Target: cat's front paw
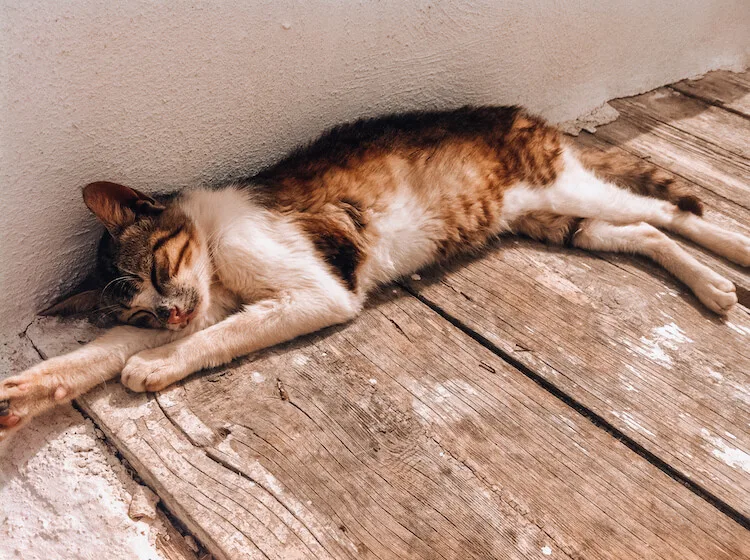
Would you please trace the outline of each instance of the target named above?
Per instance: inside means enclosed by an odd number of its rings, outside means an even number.
[[[0,442],[5,439],[35,416],[74,397],[56,372],[54,366],[44,362],[16,376],[7,378],[0,383]]]
[[[180,359],[172,352],[163,348],[157,348],[140,352],[131,357],[127,362],[122,372],[121,381],[123,385],[136,392],[153,392],[161,390],[192,372],[182,365]]]

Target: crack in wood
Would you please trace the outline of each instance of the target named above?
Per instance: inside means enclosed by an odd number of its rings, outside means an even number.
[[[392,323],[392,324],[408,341],[413,343],[412,339],[408,336],[398,323],[393,319],[389,317],[386,318]]]
[[[281,400],[284,401],[289,401],[289,396],[285,388],[284,387],[280,378],[277,378],[276,383],[277,389]]]
[[[275,502],[291,515],[308,533],[323,550],[330,554],[331,553],[302,519],[288,506],[272,491],[259,481],[255,479],[222,457],[223,454],[218,449],[208,448],[205,451],[207,457],[213,461],[259,487],[268,495],[275,500]],[[292,534],[296,534],[295,530],[282,521]],[[314,554],[312,550],[308,548],[311,554]],[[304,543],[304,539],[299,540]]]
[[[453,325],[506,362],[595,425],[620,441],[629,449],[707,502],[744,528],[750,531],[750,518],[680,471],[630,437],[603,417],[540,375],[446,311],[436,303],[407,286],[407,291]]]
[[[460,464],[470,472],[473,477],[495,496],[502,503],[514,511],[527,522],[533,525],[549,538],[552,543],[572,559],[578,559],[583,557],[580,552],[561,542],[552,534],[529,513],[528,509],[523,507],[514,500],[509,500],[498,487],[497,485],[490,482],[482,473],[478,471],[464,459],[455,455],[448,449],[432,434],[426,434],[427,439],[431,440],[435,445],[453,461]]]

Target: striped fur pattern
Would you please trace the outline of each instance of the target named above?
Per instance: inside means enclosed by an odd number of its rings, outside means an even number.
[[[374,288],[458,253],[477,250],[502,233],[517,233],[547,242],[596,250],[638,253],[655,260],[691,288],[701,302],[715,313],[725,314],[737,301],[733,284],[690,256],[660,230],[672,231],[740,265],[750,266],[750,239],[703,220],[701,202],[659,169],[600,153],[574,150],[555,128],[516,107],[469,107],[453,111],[413,113],[359,121],[336,128],[263,172],[217,189],[193,188],[162,199],[114,183],[98,182],[84,188],[84,201],[107,229],[99,249],[97,273],[83,290],[51,308],[51,314],[96,310],[124,324],[68,355],[50,359],[0,384],[0,439],[39,412],[72,398],[121,372],[121,381],[133,391],[157,391],[196,371],[355,317]]]

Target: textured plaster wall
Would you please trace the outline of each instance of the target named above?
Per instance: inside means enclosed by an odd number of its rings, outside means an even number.
[[[274,0],[193,2],[129,0],[125,2],[0,0],[0,121],[0,333],[21,329],[33,313],[87,272],[99,230],[82,205],[78,189],[87,182],[105,178],[145,189],[165,189],[237,174],[273,160],[296,143],[309,139],[328,125],[357,116],[410,108],[447,107],[467,103],[522,103],[554,120],[571,119],[614,97],[638,92],[718,67],[742,68],[750,62],[750,6],[746,0],[610,0],[316,1],[294,2]]]

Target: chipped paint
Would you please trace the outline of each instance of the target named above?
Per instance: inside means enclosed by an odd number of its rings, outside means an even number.
[[[633,415],[627,412],[618,412],[614,410],[610,412],[624,423],[630,428],[639,432],[644,433],[653,437],[656,437],[654,433],[643,426],[637,421]]]
[[[638,370],[633,366],[629,364],[625,364],[626,369],[627,369],[637,377],[640,379],[644,379],[644,377],[643,373]]]
[[[541,548],[542,555],[549,556],[552,554],[552,550],[549,546],[545,546]]]
[[[713,380],[717,382],[719,382],[723,381],[724,377],[721,373],[709,368],[709,377]]]
[[[645,337],[641,337],[640,341],[643,345],[643,347],[637,347],[633,348],[634,351],[666,367],[671,367],[672,363],[672,360],[670,356],[664,352],[660,345],[659,341],[652,340]]]
[[[680,344],[687,344],[695,342],[689,338],[681,328],[673,322],[671,322],[660,327],[656,327],[651,330],[652,338],[644,337],[639,338],[642,346],[634,346],[626,342],[626,345],[632,350],[670,369],[673,363],[672,357],[664,349],[677,350]]]
[[[672,322],[661,327],[655,328],[652,332],[663,340],[664,345],[671,349],[677,349],[677,344],[690,343],[694,342],[693,340],[686,336],[683,330],[673,322]]]
[[[730,328],[736,332],[744,336],[750,335],[750,328],[734,324],[734,323],[727,321],[725,324]]]
[[[633,385],[632,380],[620,374],[619,379],[620,382],[626,390],[630,392],[637,391],[636,387]]]
[[[255,383],[260,383],[264,381],[265,377],[261,372],[257,371],[253,371],[251,375],[252,379]]]
[[[706,428],[701,429],[702,436],[712,445],[715,446],[711,451],[712,455],[720,460],[732,468],[738,468],[746,472],[750,473],[750,454],[738,448],[729,446],[724,440],[719,437],[712,436]],[[732,434],[726,434],[732,437]]]

